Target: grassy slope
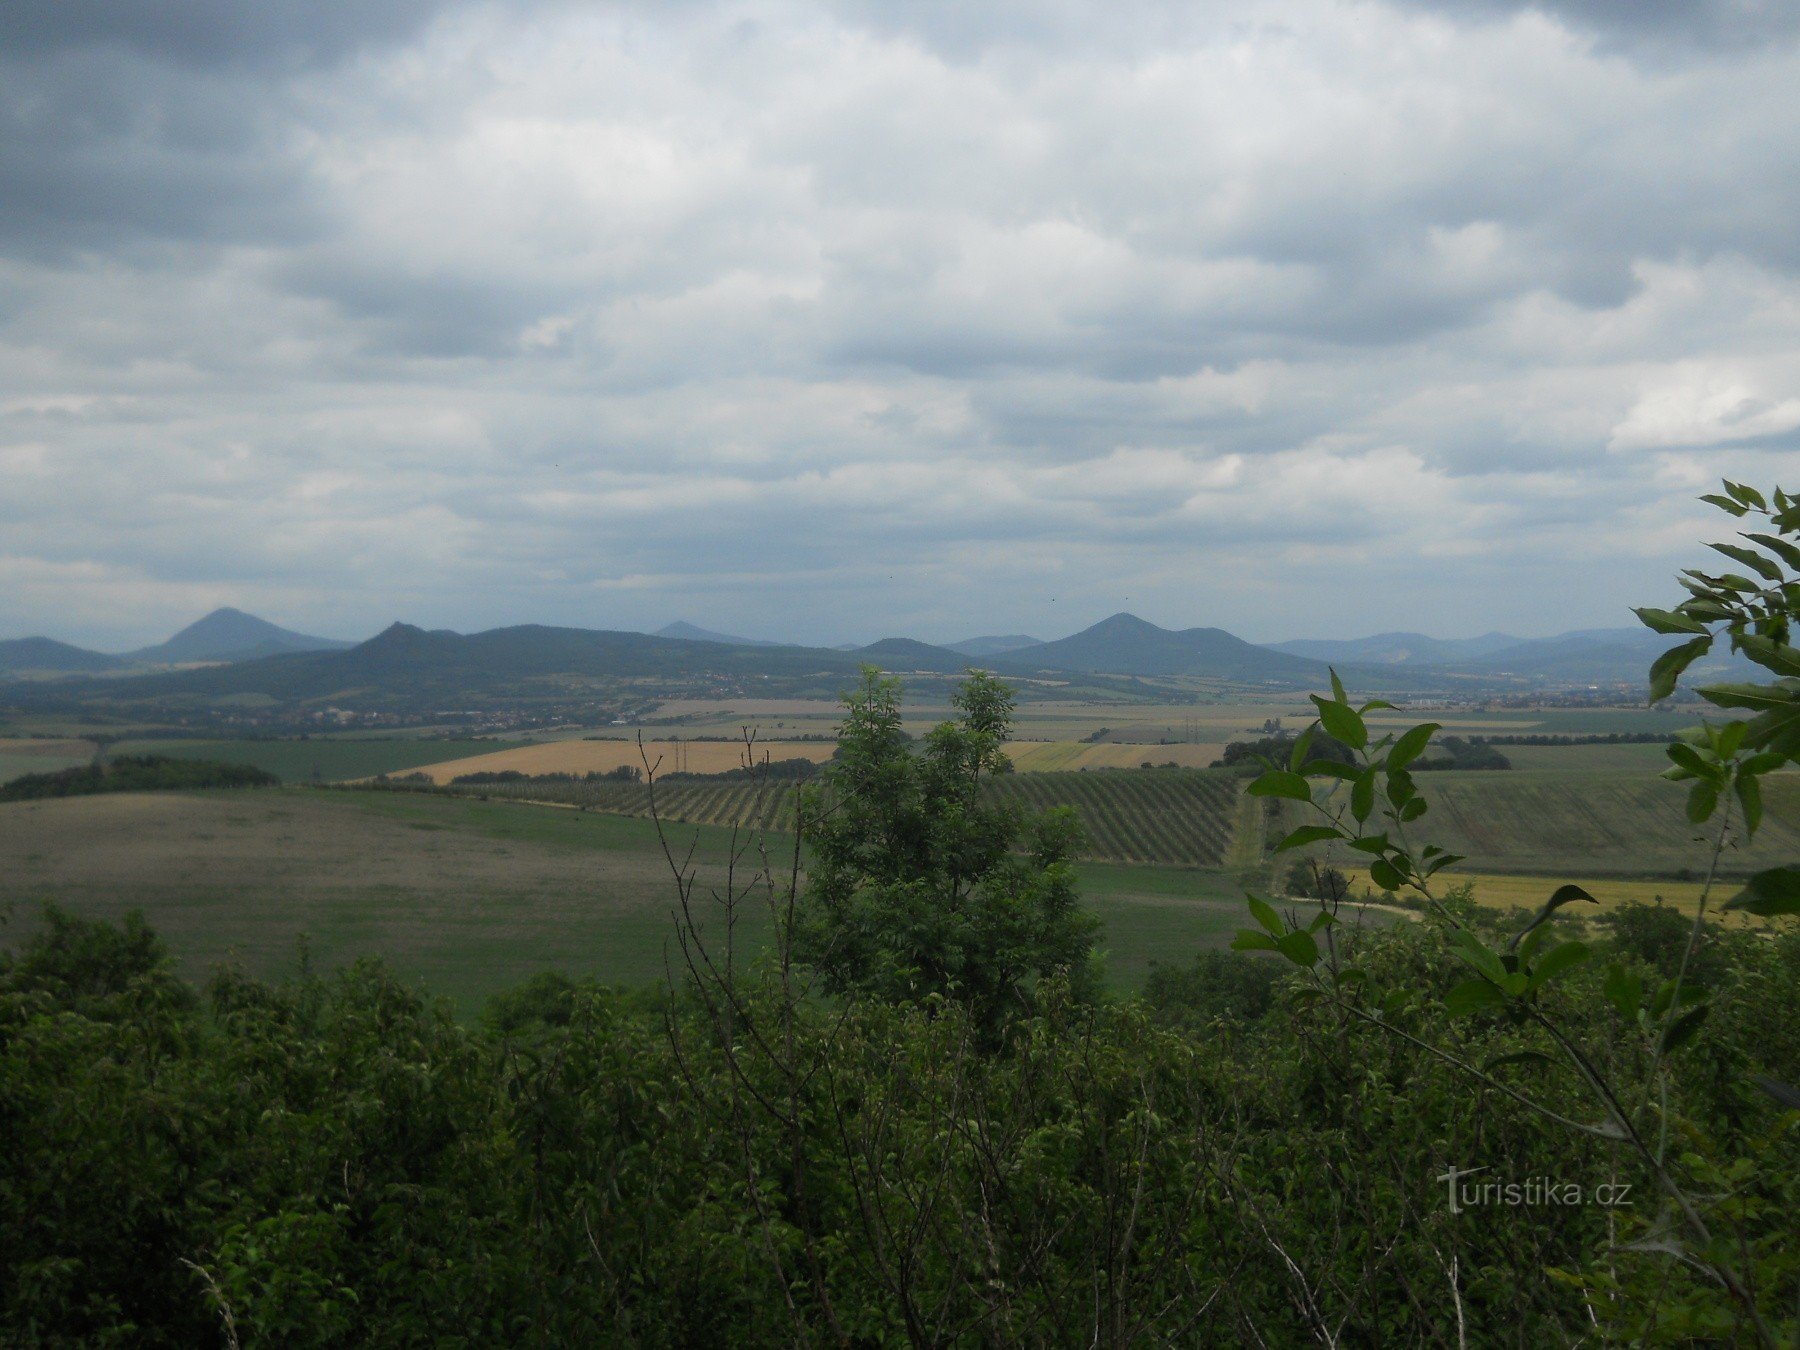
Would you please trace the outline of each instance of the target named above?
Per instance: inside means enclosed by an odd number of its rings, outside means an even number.
[[[380,956],[468,1014],[489,995],[546,968],[631,985],[661,978],[671,935],[674,889],[653,826],[648,821],[536,806],[439,797],[285,789],[260,792],[130,794],[0,806],[0,854],[15,864],[0,883],[0,899],[21,902],[13,934],[30,928],[32,900],[53,896],[81,912],[113,916],[142,907],[192,976],[228,959],[267,976],[292,970],[302,933],[318,967],[331,968],[363,956]],[[1243,922],[1241,893],[1227,875],[1207,870],[1083,865],[1083,892],[1104,922],[1108,977],[1117,988],[1137,987],[1154,960],[1179,963],[1203,946],[1222,945]],[[717,883],[732,835],[724,829],[684,826],[670,832],[684,850],[690,841],[703,883]],[[767,941],[767,913],[752,906],[743,916],[739,938],[754,947]]]

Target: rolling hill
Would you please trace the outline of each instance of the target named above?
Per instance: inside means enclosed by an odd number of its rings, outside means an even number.
[[[1439,639],[1412,632],[1389,632],[1356,639],[1307,639],[1268,644],[1269,649],[1313,660],[1339,664],[1452,666],[1487,657],[1520,644],[1524,640],[1497,632],[1466,639]]]
[[[1130,614],[1121,612],[1070,637],[993,658],[988,662],[1001,672],[1022,674],[1048,670],[1152,676],[1181,675],[1294,685],[1322,683],[1328,676],[1324,663],[1253,645],[1219,628],[1166,630]]]
[[[0,640],[0,676],[94,674],[119,670],[127,664],[122,658],[88,650],[45,637],[27,637],[18,639]]]
[[[123,661],[130,664],[155,665],[239,661],[292,652],[349,650],[355,643],[307,635],[289,630],[234,608],[220,608],[183,629],[163,643],[124,654]]]
[[[683,620],[678,620],[657,631],[653,636],[691,641],[708,642],[730,646],[753,647],[766,647],[786,645],[765,640],[745,638],[721,633],[694,625]]]

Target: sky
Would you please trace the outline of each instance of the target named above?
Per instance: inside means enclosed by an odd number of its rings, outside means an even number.
[[[453,0],[9,0],[0,10],[0,637],[41,633],[114,651],[156,640],[220,604],[333,637],[364,638],[395,620],[468,631],[521,622],[652,630],[678,617],[736,634],[820,643],[1021,632],[1054,639],[1123,609],[1169,627],[1220,626],[1260,642],[1403,629],[1448,636],[1626,625],[1629,604],[1666,604],[1726,522],[1693,499],[1723,476],[1800,488],[1800,6],[1781,0],[1449,0],[1433,3],[866,0],[862,3],[457,3]]]

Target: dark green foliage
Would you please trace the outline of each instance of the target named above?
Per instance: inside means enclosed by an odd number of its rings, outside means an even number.
[[[1199,1027],[1220,1018],[1230,1022],[1253,1022],[1262,1018],[1274,1004],[1277,985],[1285,973],[1280,963],[1230,951],[1205,951],[1196,956],[1187,966],[1156,965],[1150,972],[1142,997],[1159,1021],[1182,1027]]]
[[[1439,1176],[1450,1165],[1648,1187],[1647,1179],[1604,1141],[1580,1140],[1497,1094],[1472,1094],[1433,1053],[1375,1027],[1299,1013],[1252,958],[1209,959],[1159,975],[1155,1010],[1072,1001],[1051,981],[994,1052],[959,1005],[798,1004],[791,1025],[798,1080],[752,1030],[778,1026],[779,986],[751,977],[737,985],[742,1045],[729,1061],[690,992],[660,1006],[546,978],[497,1003],[486,1029],[462,1028],[372,965],[275,987],[221,974],[203,999],[165,979],[153,937],[66,921],[41,929],[0,983],[0,1344],[221,1345],[225,1309],[242,1344],[792,1344],[797,1342],[1026,1344],[1301,1344],[1315,1339],[1315,1313],[1350,1344],[1472,1344],[1568,1344],[1593,1330],[1583,1292],[1542,1272],[1618,1281],[1628,1307],[1661,1309],[1662,1326],[1704,1325],[1721,1303],[1704,1277],[1610,1242],[1608,1212],[1595,1207],[1448,1213]],[[1800,1189],[1771,1097],[1711,1089],[1713,1079],[1792,1074],[1794,1038],[1762,1012],[1800,977],[1800,938],[1728,940],[1714,1016],[1672,1090],[1690,1125],[1773,1143],[1755,1177],[1719,1180],[1749,1207],[1739,1233],[1778,1269]],[[1434,938],[1405,924],[1349,944],[1371,983],[1420,991],[1390,1016],[1410,1036],[1435,1037],[1423,1000],[1461,978]],[[1484,1014],[1441,1043],[1490,1063],[1533,1047],[1528,1028]],[[1601,972],[1589,968],[1554,993],[1569,1017],[1602,1020]],[[1606,1051],[1633,1092],[1645,1071],[1624,1037]]]
[[[279,786],[278,777],[248,765],[150,756],[127,756],[101,763],[49,773],[25,775],[0,786],[0,802],[76,796],[107,792]]]
[[[755,782],[790,782],[811,780],[823,772],[823,766],[811,759],[801,756],[779,760],[768,759],[746,766],[740,766],[710,774],[687,771],[679,771],[658,775],[658,783]]]
[[[1442,754],[1414,761],[1410,766],[1412,771],[1451,770],[1506,770],[1512,767],[1510,761],[1489,742],[1477,738],[1467,739],[1455,736],[1438,736],[1432,743]]]
[[[847,698],[838,756],[823,786],[803,796],[803,829],[811,848],[807,883],[794,926],[795,955],[822,972],[828,992],[869,994],[894,1003],[945,997],[967,1006],[985,1033],[1031,1004],[1034,985],[1059,972],[1085,990],[1093,984],[1089,952],[1099,924],[1077,902],[1073,865],[1080,825],[1068,809],[1029,814],[1013,803],[984,795],[981,783],[1010,764],[1002,750],[1012,720],[1012,694],[1001,682],[977,672],[952,697],[958,715],[912,746],[901,729],[898,682],[869,669],[859,690]]]
[[[1250,741],[1237,741],[1227,744],[1220,760],[1214,762],[1214,767],[1233,768],[1245,773],[1259,773],[1271,763],[1285,764],[1296,742],[1296,737],[1285,733]],[[1318,758],[1346,761],[1352,757],[1351,747],[1321,731],[1312,740],[1312,754]]]

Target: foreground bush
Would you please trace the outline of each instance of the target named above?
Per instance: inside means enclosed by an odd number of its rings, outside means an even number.
[[[1617,1148],[1573,1137],[1496,1094],[1471,1094],[1437,1056],[1425,1016],[1398,1011],[1420,1045],[1354,1023],[1325,1027],[1282,986],[1260,1019],[1258,981],[1227,962],[1172,977],[1165,1008],[1075,1002],[1049,987],[994,1050],[960,1004],[794,1003],[777,970],[735,981],[729,1008],[701,983],[663,1001],[542,978],[498,1001],[484,1028],[463,1027],[372,964],[273,986],[224,972],[202,993],[174,978],[154,934],[56,915],[0,974],[0,1340],[20,1344],[795,1343],[1349,1343],[1570,1342],[1648,1298],[1729,1340],[1731,1310],[1700,1276],[1614,1244],[1616,1212],[1594,1206],[1449,1212],[1440,1176],[1450,1167],[1649,1187]],[[1671,1119],[1759,1166],[1718,1180],[1736,1196],[1743,1242],[1789,1244],[1799,1196],[1791,1114],[1738,1084],[1748,1073],[1800,1078],[1800,1044],[1762,1010],[1800,984],[1800,938],[1714,935],[1717,1010],[1674,1086]],[[1427,935],[1403,926],[1359,939],[1361,968],[1431,995],[1461,978]],[[1520,1030],[1496,1014],[1457,1027],[1455,1053],[1496,1061],[1519,1048]],[[1576,976],[1553,993],[1560,1013],[1600,1021],[1601,982]],[[1630,1085],[1644,1080],[1623,1041],[1613,1068]],[[1621,944],[1617,959],[1648,976],[1653,967]]]

